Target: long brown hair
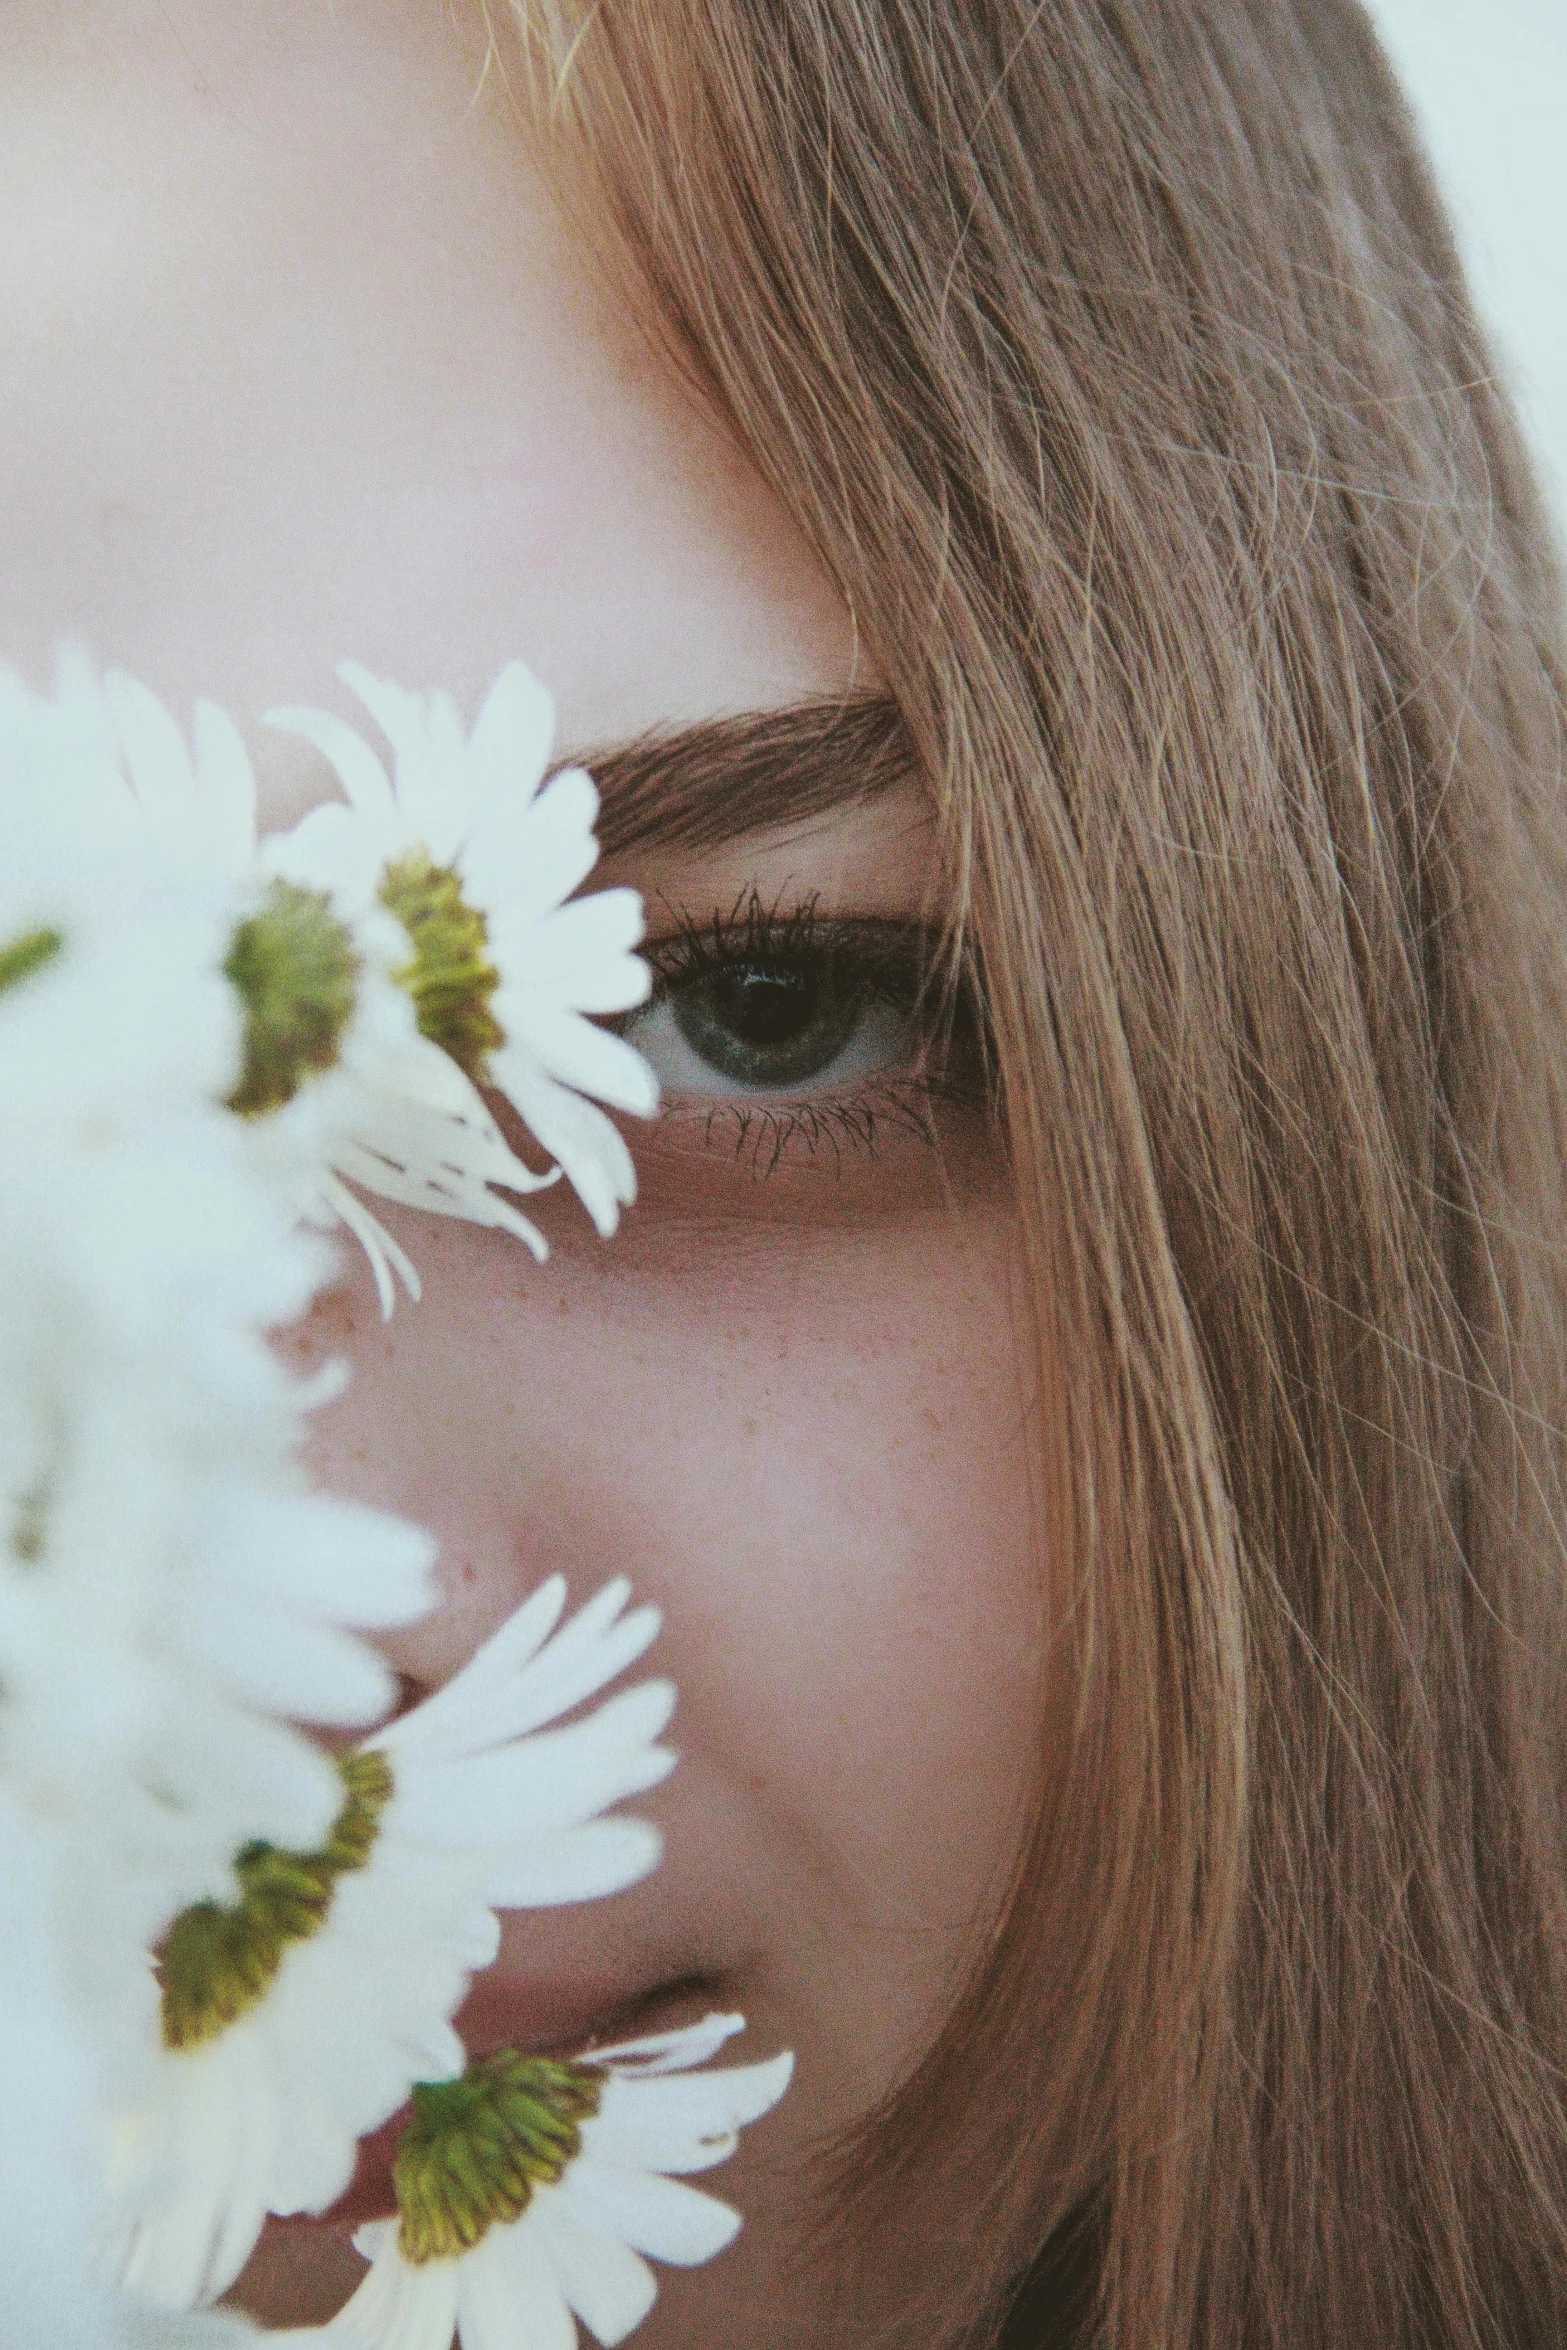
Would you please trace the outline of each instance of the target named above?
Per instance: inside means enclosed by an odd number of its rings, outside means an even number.
[[[1558,582],[1531,480],[1400,96],[1355,0],[515,0],[549,159],[579,216],[832,569],[941,810],[988,1005],[1035,1284],[1047,1427],[1041,1490],[1059,1636],[1047,1672],[1077,1694],[1069,1753],[1053,1757],[1008,1912],[943,2038],[838,2174],[860,2240],[888,2245],[909,2210],[944,2239],[922,2264],[882,2258],[882,2338],[905,2345],[995,2341],[1020,2271],[1009,2340],[1055,2343],[1067,2321],[1106,2350],[1465,2350],[1567,2341],[1567,1876],[1563,1772],[1567,819]]]

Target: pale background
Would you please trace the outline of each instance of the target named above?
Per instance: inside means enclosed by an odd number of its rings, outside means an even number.
[[[1535,442],[1562,528],[1567,533],[1567,0],[1368,0],[1416,108],[1443,180],[1479,300]]]

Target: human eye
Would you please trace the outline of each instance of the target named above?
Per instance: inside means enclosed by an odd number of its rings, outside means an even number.
[[[815,900],[793,906],[767,905],[754,890],[730,907],[699,919],[683,911],[643,949],[655,973],[651,1000],[624,1023],[624,1033],[653,1065],[671,1117],[697,1123],[707,1143],[730,1146],[759,1172],[773,1172],[788,1158],[875,1149],[890,1127],[934,1142],[937,1102],[951,1102],[977,1086],[979,1057],[970,988],[950,976],[938,937],[916,923],[821,916]]]

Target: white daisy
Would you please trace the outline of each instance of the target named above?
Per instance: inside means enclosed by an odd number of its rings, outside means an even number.
[[[418,1272],[350,1185],[415,1207],[508,1230],[541,1256],[544,1244],[533,1225],[493,1188],[526,1194],[545,1183],[509,1150],[469,1076],[417,1028],[414,1004],[393,976],[408,959],[407,935],[385,908],[363,898],[350,909],[273,854],[283,844],[257,836],[255,780],[248,754],[233,722],[210,701],[196,705],[193,754],[176,722],[149,689],[120,672],[109,672],[103,690],[141,818],[168,850],[191,867],[225,877],[235,929],[224,966],[248,1010],[244,1064],[229,1100],[247,1116],[260,1162],[296,1214],[323,1226],[342,1223],[364,1246],[386,1315],[391,1310],[395,1276],[417,1297]]]
[[[395,2168],[400,2216],[359,2229],[355,2242],[371,2270],[340,2315],[315,2337],[330,2350],[449,2350],[454,2331],[463,2350],[576,2350],[578,2318],[607,2350],[634,2330],[657,2299],[649,2258],[680,2266],[701,2265],[729,2246],[741,2224],[732,2208],[680,2180],[728,2159],[743,2127],[772,2109],[787,2088],[794,2060],[787,2053],[759,2065],[698,2072],[744,2021],[729,2015],[677,2032],[588,2053],[573,2062],[508,2053],[474,2063],[459,2082],[418,2088]]]
[[[0,674],[0,1243],[0,1781],[104,1864],[93,1950],[116,1943],[103,1921],[145,1903],[147,1932],[200,1889],[227,1884],[234,1844],[248,1834],[319,1836],[335,1805],[331,1771],[284,1720],[366,1723],[386,1710],[390,1677],[351,1630],[409,1621],[429,1606],[431,1545],[396,1522],[307,1495],[296,1467],[303,1398],[266,1346],[265,1332],[303,1311],[325,1272],[323,1251],[297,1234],[250,1170],[236,1122],[217,1106],[239,1065],[239,1009],[219,967],[226,926],[218,896],[161,857],[145,828],[130,824],[100,701],[84,674],[67,669],[53,701]]]
[[[413,2082],[460,2074],[465,2056],[450,2023],[471,1976],[495,1957],[498,1909],[571,1903],[618,1891],[657,1865],[661,1843],[646,1822],[602,1816],[610,1806],[661,1781],[675,1758],[657,1742],[675,1701],[668,1682],[643,1683],[562,1727],[559,1719],[601,1689],[644,1651],[658,1629],[655,1609],[626,1610],[629,1584],[615,1580],[555,1635],[566,1588],[558,1576],[536,1593],[448,1685],[344,1760],[344,1806],[326,1847],[306,1854],[260,1850],[241,1857],[242,1902],[194,1909],[176,1921],[161,1952],[161,2047],[153,2096],[114,2119],[110,2179],[116,2209],[105,2257],[141,2300],[177,2309],[220,2295],[245,2262],[267,2214],[325,2210],[349,2183],[357,2141],[402,2105]]]
[[[641,1117],[657,1109],[657,1083],[640,1053],[589,1017],[631,1010],[650,992],[647,965],[633,952],[642,934],[642,901],[628,888],[571,898],[596,861],[597,792],[584,770],[568,768],[545,780],[555,725],[552,699],[522,663],[514,661],[497,678],[469,735],[446,694],[413,695],[349,662],[338,672],[368,708],[394,753],[394,778],[356,730],[332,714],[294,708],[274,710],[269,719],[315,743],[336,770],[349,803],[316,808],[274,851],[277,868],[353,907],[388,906],[405,927],[412,952],[404,970],[424,1033],[441,1043],[475,1081],[498,1088],[569,1178],[603,1236],[635,1193],[633,1164],[622,1137],[595,1101]]]

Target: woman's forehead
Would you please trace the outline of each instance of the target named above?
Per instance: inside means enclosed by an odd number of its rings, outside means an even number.
[[[401,0],[325,8],[278,0],[219,10],[200,0],[121,7],[17,6],[0,15],[0,197],[9,224],[0,257],[0,499],[11,557],[0,580],[0,648],[39,677],[63,634],[151,681],[177,708],[208,692],[246,720],[277,701],[325,698],[344,654],[413,682],[442,682],[471,705],[503,661],[521,653],[557,692],[566,743],[621,741],[648,726],[791,702],[855,682],[850,622],[791,524],[715,427],[648,357],[569,249],[526,157],[517,110],[475,11]],[[280,803],[298,783],[278,753]]]

